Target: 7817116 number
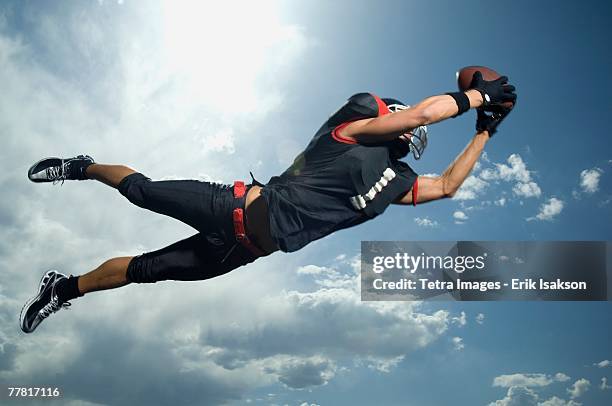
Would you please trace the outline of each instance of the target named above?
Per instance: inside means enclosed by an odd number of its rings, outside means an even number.
[[[57,397],[61,396],[61,391],[56,387],[8,387],[8,396],[11,397]]]

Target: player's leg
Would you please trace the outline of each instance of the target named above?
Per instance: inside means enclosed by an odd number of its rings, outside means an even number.
[[[28,301],[22,309],[20,316],[20,323],[22,331],[29,333],[33,332],[43,320],[52,314],[71,305],[70,301],[92,291],[110,289],[124,286],[129,283],[126,276],[127,270],[132,257],[119,257],[108,260],[92,271],[82,276],[67,276],[55,270],[48,271],[43,276],[38,287],[37,295]]]
[[[233,200],[231,186],[195,180],[174,180],[154,181],[142,174],[124,165],[111,165],[95,163],[93,159],[85,154],[72,158],[45,158],[34,164],[28,171],[28,176],[30,180],[37,183],[50,182],[56,183],[68,180],[80,180],[93,179],[115,188],[131,202],[140,207],[175,218],[193,227],[199,231],[205,231],[211,228],[220,226],[220,217],[226,217],[225,221],[231,221],[231,207]],[[226,216],[229,208],[230,216]]]
[[[31,181],[37,183],[54,182],[52,183],[62,182],[66,180],[81,180],[92,179],[97,180],[110,186],[116,188],[122,179],[136,171],[124,165],[113,165],[99,164],[94,162],[93,158],[87,155],[80,155],[73,158],[59,158],[55,157],[42,159],[31,166],[28,172],[28,176]]]
[[[220,228],[221,224],[231,220],[231,212],[233,200],[231,186],[196,180],[153,180],[142,174],[126,166],[120,165],[110,165],[93,163],[86,168],[87,178],[96,180],[115,188],[131,202],[139,207],[174,218],[187,224],[199,231],[207,231],[213,228]]]
[[[226,273],[236,268],[254,261],[256,257],[242,245],[236,243],[234,239],[225,237],[226,233],[212,231],[204,235],[200,233],[161,249],[134,257],[119,257],[108,260],[92,271],[81,276],[67,276],[53,270],[48,272],[43,276],[35,296],[24,305],[20,317],[21,329],[27,333],[33,332],[43,320],[52,314],[71,305],[70,301],[78,298],[90,292],[116,288],[132,283],[152,283],[168,280],[189,281],[209,279]]]
[[[93,270],[77,278],[76,292],[73,288],[64,293],[60,288],[58,291],[58,295],[65,300],[70,300],[90,292],[102,290],[112,289],[124,286],[130,283],[127,278],[127,272],[130,261],[135,257],[118,257],[109,259]]]
[[[133,169],[123,165],[111,165],[94,163],[88,166],[85,171],[87,178],[99,181],[116,189],[122,180],[129,175],[137,172]]]
[[[231,231],[232,227],[233,194],[231,186],[196,180],[152,180],[141,173],[135,172],[124,177],[117,186],[117,190],[131,202],[137,206],[151,211],[171,217],[189,225],[199,231],[204,232],[221,229]]]
[[[232,217],[234,198],[231,186],[192,180],[168,181],[153,181],[142,174],[124,166],[94,164],[92,158],[81,156],[68,160],[53,158],[40,161],[30,169],[29,176],[32,181],[41,182],[72,180],[96,179],[115,188],[133,203],[139,206],[180,220],[203,232],[157,251],[134,257],[114,258],[84,276],[68,278],[56,271],[49,271],[42,279],[36,296],[23,306],[21,324],[23,332],[32,332],[49,315],[70,305],[69,301],[91,291],[115,288],[132,282],[141,283],[152,283],[163,280],[198,280],[212,278],[255,260],[256,256],[236,242]]]

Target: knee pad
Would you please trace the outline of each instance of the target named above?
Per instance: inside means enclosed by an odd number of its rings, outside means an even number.
[[[159,280],[154,270],[155,269],[154,264],[156,262],[156,258],[147,256],[144,254],[133,258],[128,265],[126,275],[127,281],[134,283],[154,283]]]
[[[146,187],[151,181],[151,179],[140,173],[133,173],[122,179],[118,186],[118,191],[132,203],[140,207],[144,206],[145,196],[145,191]]]

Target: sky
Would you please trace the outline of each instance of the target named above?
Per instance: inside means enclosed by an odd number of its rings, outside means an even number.
[[[76,406],[154,404],[193,405],[541,405],[543,406],[612,404],[612,309],[609,303],[478,302],[360,302],[359,252],[361,240],[612,240],[612,142],[607,120],[612,110],[612,54],[610,50],[612,7],[608,2],[516,2],[385,1],[136,2],[126,1],[40,2],[3,1],[0,5],[0,129],[3,142],[0,211],[0,382],[2,386],[51,385],[62,388],[64,399],[38,403]],[[518,104],[489,144],[477,167],[454,198],[417,207],[393,206],[375,220],[320,240],[293,254],[276,253],[214,280],[137,285],[85,296],[44,323],[34,334],[24,335],[18,328],[18,313],[47,268],[75,275],[89,271],[107,258],[155,250],[194,233],[188,226],[134,207],[115,191],[95,182],[67,182],[63,185],[34,185],[26,180],[27,167],[42,157],[90,154],[99,162],[127,164],[156,179],[190,178],[228,183],[247,178],[250,170],[262,182],[286,169],[326,118],[352,94],[366,91],[414,104],[425,97],[455,90],[455,72],[465,65],[487,65],[510,77],[518,92]],[[421,161],[408,160],[418,174],[440,174],[473,136],[475,113],[430,126],[430,144]]]

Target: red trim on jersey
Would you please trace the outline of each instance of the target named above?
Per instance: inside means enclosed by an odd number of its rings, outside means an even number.
[[[354,121],[358,121],[359,119],[343,123],[333,129],[332,133],[332,137],[337,141],[343,143],[350,144],[354,145],[359,143],[354,139],[341,136],[338,132],[349,124]],[[378,110],[378,116],[385,115],[391,113],[387,106],[381,98],[376,95],[372,94],[371,95],[375,100],[377,104]]]
[[[333,129],[332,134],[333,139],[334,139],[339,142],[349,144],[358,144],[356,140],[342,136],[337,132],[347,126],[349,124],[353,122],[354,121],[350,121],[342,124],[341,124]]]
[[[413,206],[416,206],[417,202],[418,194],[418,176],[414,183],[412,189],[412,202]]]
[[[373,94],[370,94],[375,98],[378,108],[378,116],[380,116],[385,115],[390,113],[389,109],[382,99],[377,96]]]

